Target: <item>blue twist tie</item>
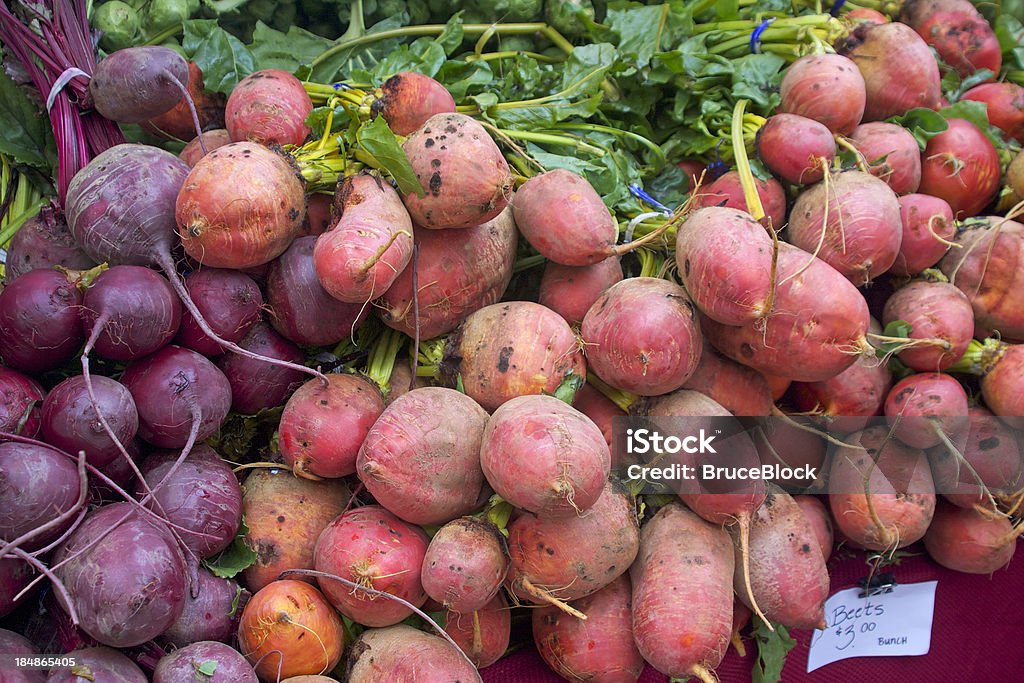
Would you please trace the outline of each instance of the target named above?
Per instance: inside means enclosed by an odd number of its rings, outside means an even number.
[[[336,90],[352,90],[353,88],[347,84],[342,82],[332,83],[332,87]]]
[[[776,19],[776,17],[772,17],[762,21],[760,25],[752,31],[750,42],[750,52],[753,54],[761,54],[761,36],[771,23],[772,24]]]
[[[654,198],[637,184],[630,184],[628,187],[631,193],[634,196],[646,203],[666,213],[671,214],[672,212],[669,208]]]
[[[835,0],[829,12],[830,16],[834,17],[838,17],[841,9],[845,5],[846,0]]]

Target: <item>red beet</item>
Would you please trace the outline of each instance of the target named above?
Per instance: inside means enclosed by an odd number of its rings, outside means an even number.
[[[228,380],[232,394],[232,411],[246,415],[256,414],[261,410],[282,405],[305,381],[307,376],[298,370],[269,364],[234,354],[226,354],[217,359],[217,364]],[[300,364],[305,360],[305,356],[296,345],[285,339],[266,323],[259,322],[238,342],[241,347],[264,356]]]
[[[1006,136],[1019,142],[1024,141],[1024,88],[1014,83],[1003,82],[982,84],[970,89],[961,96],[961,100],[969,100],[982,102],[987,105],[988,118],[991,124],[1003,131]]]
[[[939,69],[928,45],[907,25],[894,22],[881,24],[860,24],[847,37],[836,44],[837,51],[853,60],[864,78],[867,96],[863,121],[876,121],[904,113],[915,107],[939,108],[941,94]]]
[[[920,149],[916,140],[910,132],[898,125],[884,122],[869,122],[856,127],[852,132],[851,139],[856,148],[863,156],[871,174],[885,181],[896,194],[901,195],[916,192],[921,180],[921,158]]]
[[[0,366],[0,431],[16,433],[32,438],[37,435],[41,426],[41,405],[46,393],[37,381],[16,371]]]
[[[139,419],[134,399],[126,387],[112,379],[102,376],[92,378],[92,388],[96,401],[94,407],[84,376],[74,376],[60,383],[47,395],[42,408],[42,436],[48,443],[69,453],[76,454],[81,450],[85,451],[88,463],[101,468],[120,456],[120,448],[110,438],[100,422],[99,415],[103,417],[121,445],[128,443],[134,439],[139,427]]]
[[[943,199],[925,194],[908,194],[899,198],[903,235],[899,254],[890,270],[892,274],[902,276],[915,275],[939,262],[949,249],[950,241],[956,233],[953,213],[948,203]]]
[[[922,175],[919,191],[946,199],[957,219],[977,215],[992,201],[999,189],[1001,168],[998,153],[987,137],[973,124],[963,119],[949,119],[947,130],[930,139],[922,156]]]
[[[773,173],[790,183],[801,185],[808,185],[820,181],[836,155],[836,145],[831,131],[824,125],[815,120],[793,114],[782,113],[771,116],[757,134],[757,147],[759,156]]]
[[[823,123],[832,133],[849,134],[857,125],[863,116],[866,98],[865,83],[855,63],[841,55],[828,53],[802,56],[787,68],[780,87],[781,102],[778,111],[800,115]]]
[[[728,171],[707,185],[702,186],[694,200],[694,208],[717,206],[732,208],[745,212],[749,212],[737,171]],[[779,229],[784,225],[787,206],[785,192],[780,182],[773,177],[764,180],[754,177],[754,184],[766,215],[760,221],[762,225]]]

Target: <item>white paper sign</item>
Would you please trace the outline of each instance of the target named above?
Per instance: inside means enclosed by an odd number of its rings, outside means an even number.
[[[865,598],[859,597],[860,589],[856,588],[840,591],[828,599],[825,606],[827,629],[815,631],[810,646],[807,673],[833,662],[854,657],[923,655],[929,652],[937,581],[912,584],[897,585],[892,592]]]

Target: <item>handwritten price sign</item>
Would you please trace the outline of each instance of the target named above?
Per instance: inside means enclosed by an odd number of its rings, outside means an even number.
[[[930,648],[931,631],[937,581],[912,584],[898,585],[889,593],[862,598],[858,588],[843,590],[830,597],[825,606],[827,629],[815,631],[810,648],[807,671],[812,671],[833,662],[854,657],[885,656],[910,656],[927,654]]]

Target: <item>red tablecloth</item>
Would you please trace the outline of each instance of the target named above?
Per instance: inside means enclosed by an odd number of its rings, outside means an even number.
[[[930,653],[914,657],[880,657],[848,659],[828,665],[808,674],[806,670],[811,631],[793,631],[797,646],[789,653],[781,680],[785,683],[893,683],[1016,683],[1024,681],[1024,559],[1020,558],[990,577],[964,574],[944,569],[923,555],[904,559],[899,566],[886,568],[901,584],[938,580]],[[549,670],[533,649],[506,658],[482,671],[484,683],[557,683],[563,680]],[[831,560],[832,593],[854,586],[867,572],[862,553],[852,557]],[[740,658],[733,648],[716,671],[722,683],[746,683],[750,681],[756,647],[748,641],[748,658]],[[665,683],[667,678],[647,667],[639,683]],[[924,552],[918,545],[908,550]]]

